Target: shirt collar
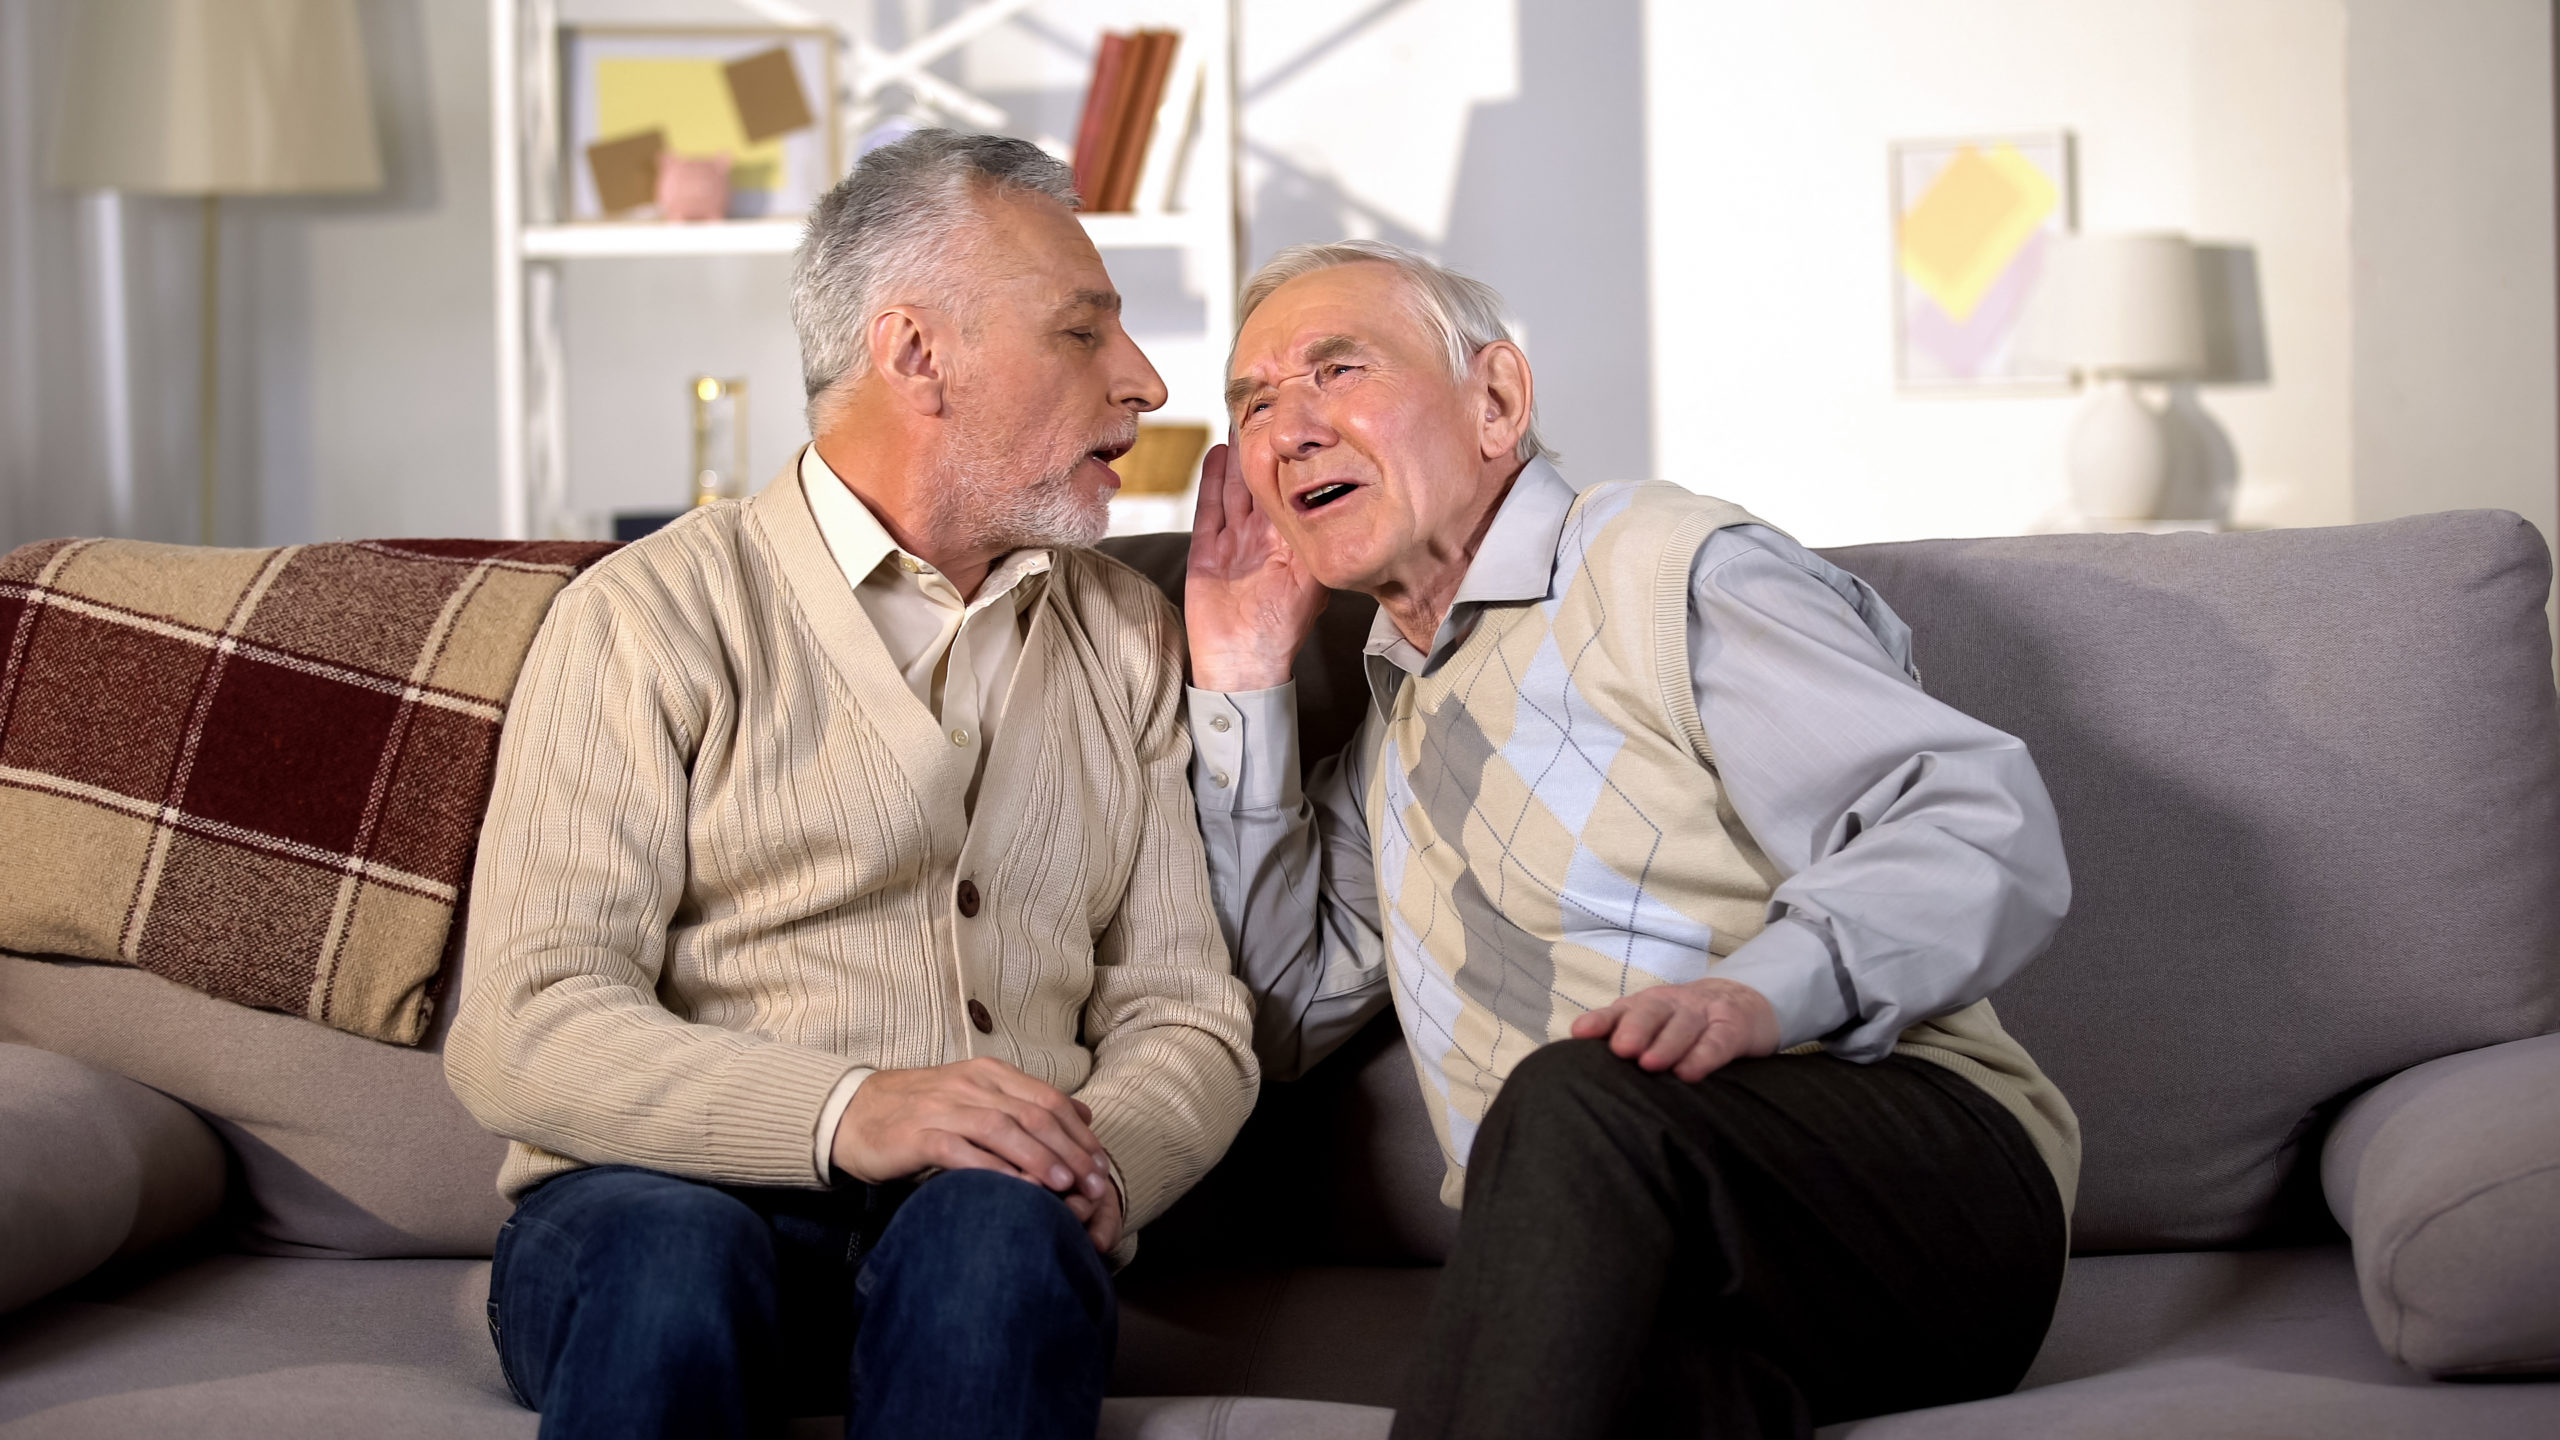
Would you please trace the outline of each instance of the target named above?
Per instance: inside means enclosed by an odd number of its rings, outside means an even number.
[[[1557,550],[1577,492],[1553,465],[1543,458],[1531,460],[1514,479],[1463,578],[1428,656],[1408,642],[1382,607],[1375,616],[1364,653],[1386,661],[1407,674],[1421,674],[1470,630],[1476,613],[1486,604],[1523,602],[1543,598],[1549,591]]]
[[[828,466],[812,443],[804,448],[798,472],[817,527],[849,583],[857,584],[899,551],[897,545],[872,512]]]
[[[856,587],[887,564],[928,596],[953,608],[965,608],[954,586],[929,563],[899,547],[869,507],[834,473],[812,444],[804,447],[798,471],[804,492],[822,536],[850,584]],[[1011,551],[994,564],[970,607],[999,599],[1030,577],[1048,573],[1053,562],[1046,548]]]

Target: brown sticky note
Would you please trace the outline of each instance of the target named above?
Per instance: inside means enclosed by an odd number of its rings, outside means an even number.
[[[787,47],[777,47],[732,62],[723,67],[744,136],[753,143],[810,125],[813,120]]]
[[[664,130],[653,130],[617,139],[592,143],[585,150],[602,211],[610,215],[652,202],[656,196],[660,156],[668,144]]]

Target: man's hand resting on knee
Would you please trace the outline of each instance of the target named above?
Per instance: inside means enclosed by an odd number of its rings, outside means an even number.
[[[1653,1072],[1672,1068],[1681,1080],[1694,1083],[1735,1059],[1770,1055],[1777,1051],[1780,1032],[1773,1006],[1759,991],[1734,981],[1711,978],[1644,989],[1576,1019],[1570,1033],[1576,1039],[1608,1038],[1613,1052]]]
[[[1098,1251],[1117,1244],[1123,1222],[1122,1200],[1110,1176],[1108,1154],[1090,1128],[1091,1114],[1081,1102],[1001,1061],[983,1057],[941,1066],[876,1072],[862,1083],[845,1109],[832,1141],[831,1158],[837,1170],[868,1183],[881,1183],[932,1169],[985,1169],[1003,1172],[1055,1191],[1090,1234]]]

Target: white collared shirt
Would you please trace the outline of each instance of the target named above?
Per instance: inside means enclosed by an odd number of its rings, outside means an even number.
[[[950,579],[926,561],[899,547],[879,520],[809,445],[802,452],[798,476],[818,529],[870,623],[918,701],[935,714],[946,740],[973,752],[974,772],[964,802],[972,809],[1023,648],[1024,620],[1053,559],[1047,549],[1019,549],[999,559],[972,598],[964,599]],[[813,1138],[819,1175],[830,1175],[833,1138],[853,1097],[872,1069],[850,1071],[829,1095]]]
[[[981,777],[1022,650],[1024,619],[1038,588],[1032,582],[1051,570],[1052,554],[1044,549],[1014,550],[998,560],[972,598],[964,600],[949,578],[921,558],[901,549],[874,515],[810,445],[801,453],[800,479],[821,535],[887,650],[918,700],[935,714],[947,739],[973,753],[976,777]],[[965,798],[973,809],[979,780],[974,777]]]

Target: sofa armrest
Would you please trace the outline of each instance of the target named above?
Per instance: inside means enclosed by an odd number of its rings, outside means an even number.
[[[121,1255],[138,1253],[196,1230],[220,1208],[226,1180],[225,1152],[217,1135],[187,1107],[139,1083],[35,1047],[0,1043],[0,1313],[40,1297]]]
[[[2322,1178],[2331,1209],[2350,1236],[2362,1297],[2379,1340],[2392,1357],[2436,1377],[2560,1372],[2560,1185],[2560,1033],[2453,1055],[2403,1071],[2348,1106],[2323,1149]]]

